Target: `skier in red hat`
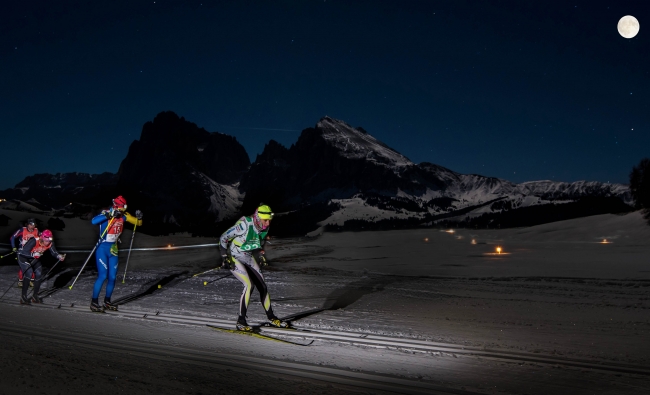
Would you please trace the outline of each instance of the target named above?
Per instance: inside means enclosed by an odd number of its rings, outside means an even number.
[[[93,225],[99,225],[99,230],[101,238],[95,254],[98,272],[98,276],[94,286],[90,309],[94,312],[102,312],[106,309],[117,311],[119,307],[115,304],[111,303],[111,298],[114,288],[117,274],[118,264],[118,247],[117,243],[124,228],[125,221],[138,226],[142,226],[142,212],[137,209],[134,216],[126,212],[127,207],[126,198],[119,196],[113,200],[112,207],[103,211],[92,219]],[[107,282],[103,306],[99,304],[98,297],[105,282]]]
[[[40,299],[38,295],[41,283],[42,267],[40,259],[45,252],[49,251],[51,255],[62,261],[65,259],[65,255],[59,254],[54,246],[52,231],[46,229],[40,234],[38,238],[33,237],[28,240],[18,252],[18,262],[25,276],[30,276],[35,272],[35,278],[33,291],[33,295],[30,300],[27,297],[29,286],[28,282],[23,282],[20,303],[28,305],[32,303],[43,303],[42,299]]]

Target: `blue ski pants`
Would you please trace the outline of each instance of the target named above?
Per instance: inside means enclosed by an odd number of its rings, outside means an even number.
[[[105,296],[109,300],[114,290],[118,267],[118,257],[110,253],[110,250],[113,243],[102,242],[97,248],[96,252],[95,252],[98,276],[94,286],[92,298],[97,299],[98,298],[104,283],[107,280]]]

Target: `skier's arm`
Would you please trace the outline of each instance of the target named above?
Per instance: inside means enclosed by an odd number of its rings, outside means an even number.
[[[31,255],[31,251],[34,247],[36,242],[36,238],[31,238],[25,243],[19,251],[18,249],[18,254],[24,257],[30,259],[34,257]]]
[[[20,240],[20,235],[22,232],[22,228],[21,226],[10,238],[10,243],[13,249],[16,249],[20,246],[15,243]]]
[[[108,220],[108,216],[105,214],[109,212],[107,210],[103,210],[101,213],[94,217],[93,217],[91,221],[93,225],[97,225],[102,224],[102,223],[107,221]]]
[[[138,218],[132,215],[127,212],[126,214],[125,212],[125,217],[126,221],[134,225],[141,226],[142,224],[142,219],[138,219]]]
[[[51,255],[59,260],[63,260],[62,258],[63,256],[57,252],[53,241],[49,249]]]
[[[232,227],[227,230],[221,235],[220,240],[220,250],[222,255],[228,254],[227,253],[228,246],[236,237],[245,235],[247,231],[247,225],[240,220]]]

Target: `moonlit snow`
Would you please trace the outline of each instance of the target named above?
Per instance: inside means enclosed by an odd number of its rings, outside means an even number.
[[[272,239],[266,251],[272,265],[264,271],[277,316],[302,316],[293,323],[299,328],[424,340],[437,344],[558,357],[635,366],[648,366],[650,309],[650,230],[638,212],[625,215],[601,215],[525,228],[496,230],[428,228],[390,231],[325,233],[313,238]],[[135,352],[137,343],[180,350],[200,350],[214,356],[242,356],[405,379],[455,391],[492,394],[490,387],[506,393],[574,393],[624,393],[650,388],[648,374],[592,372],[588,369],[520,362],[494,361],[451,353],[414,352],[400,347],[372,347],[318,339],[311,347],[291,346],[242,336],[213,332],[203,326],[151,320],[144,315],[165,314],[235,322],[242,284],[220,269],[193,279],[191,275],[217,266],[217,247],[181,248],[175,247],[216,243],[215,239],[177,235],[157,237],[136,233],[134,248],[164,247],[158,250],[133,250],[124,284],[122,278],[130,234],[128,229],[122,236],[119,273],[113,300],[124,300],[117,315],[86,313],[95,276],[94,257],[72,290],[67,288],[88,253],[95,241],[96,229],[82,219],[66,219],[66,229],[54,234],[59,250],[69,251],[66,265],[42,289],[56,288],[45,301],[49,307],[76,305],[68,310],[18,306],[19,290],[11,287],[0,305],[3,321],[0,332],[3,337],[2,393],[40,393],[46,390],[103,393],[144,393],[146,388],[165,393],[241,393],[237,383],[245,382],[249,389],[270,393],[267,385],[282,386],[280,393],[342,393],[366,390],[359,384],[328,386],[317,379],[293,378],[256,370],[194,369],[192,364]],[[65,333],[85,339],[78,348],[56,337],[30,339],[8,333],[21,328],[52,334]],[[17,266],[12,258],[4,258],[0,270],[0,289],[3,293],[16,278]],[[263,322],[265,317],[255,290],[249,308],[249,323]],[[17,229],[22,213],[2,209],[11,219],[8,229]],[[20,359],[22,343],[30,344],[32,355]],[[97,335],[106,350],[85,338]]]

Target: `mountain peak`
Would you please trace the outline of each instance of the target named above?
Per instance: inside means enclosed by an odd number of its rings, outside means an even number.
[[[339,150],[346,156],[352,158],[364,158],[384,165],[401,167],[415,165],[410,160],[374,137],[362,128],[354,128],[343,121],[326,116],[317,123],[316,128],[324,139]]]

